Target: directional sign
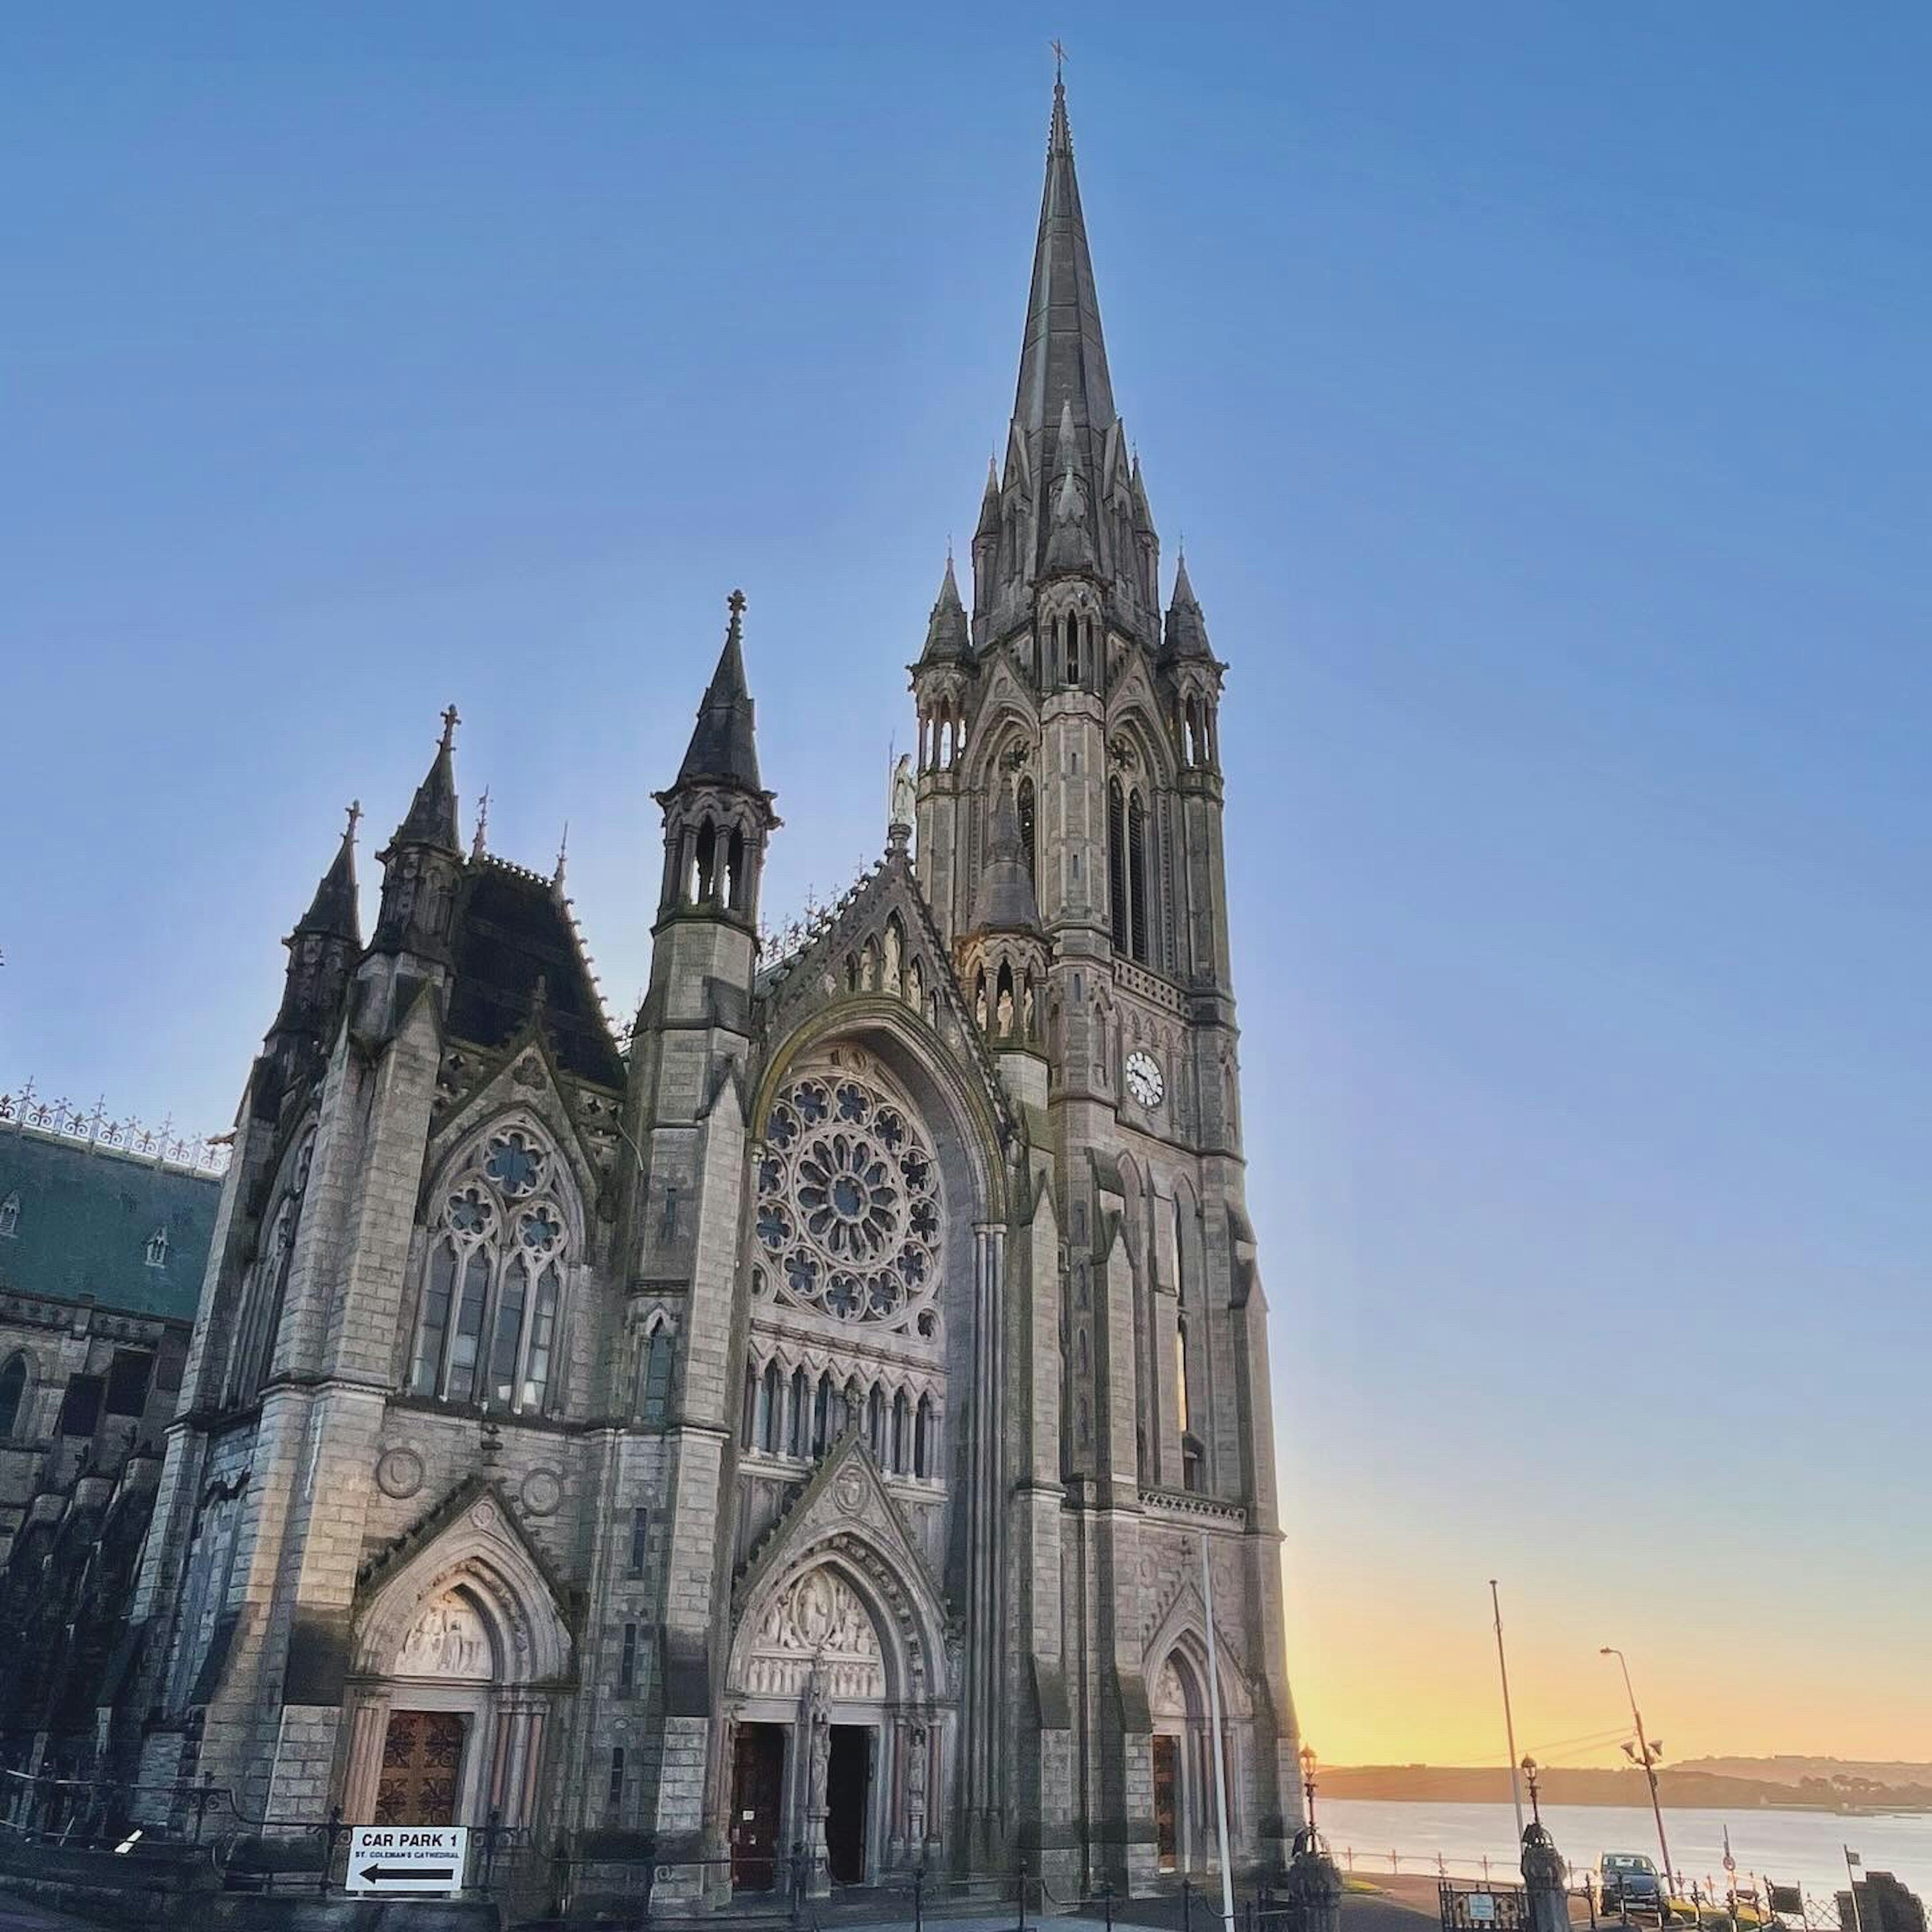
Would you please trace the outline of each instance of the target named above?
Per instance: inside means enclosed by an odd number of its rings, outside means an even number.
[[[463,1884],[466,1852],[467,1828],[459,1827],[356,1827],[352,1831],[346,1883],[348,1890],[371,1892],[432,1894],[458,1890]]]

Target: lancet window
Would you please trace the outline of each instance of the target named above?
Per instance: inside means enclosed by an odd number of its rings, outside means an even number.
[[[16,1352],[0,1369],[0,1441],[14,1436],[20,1419],[28,1382],[28,1361],[24,1352]]]
[[[302,1140],[286,1170],[286,1180],[255,1257],[244,1274],[225,1396],[230,1404],[250,1401],[268,1374],[281,1319],[301,1210],[312,1158],[313,1131]]]
[[[414,1346],[410,1387],[417,1395],[520,1412],[542,1412],[550,1398],[572,1238],[562,1198],[569,1186],[558,1154],[533,1128],[510,1125],[481,1139],[445,1185],[430,1235]]]
[[[1108,803],[1108,872],[1111,933],[1114,949],[1144,964],[1149,961],[1154,922],[1150,892],[1147,809],[1138,788],[1124,791],[1118,778],[1110,780]]]

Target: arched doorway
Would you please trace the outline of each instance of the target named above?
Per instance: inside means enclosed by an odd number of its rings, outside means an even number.
[[[506,1826],[537,1822],[538,1780],[554,1685],[568,1672],[570,1639],[542,1574],[496,1498],[482,1498],[377,1588],[360,1622],[350,1693],[350,1742],[344,1777],[343,1805],[347,1822],[402,1825],[482,1824],[494,1812]]]
[[[1207,1755],[1208,1726],[1205,1702],[1195,1668],[1178,1646],[1169,1655],[1156,1676],[1152,1701],[1152,1763],[1157,1864],[1163,1874],[1199,1870],[1210,1862],[1210,1844],[1214,1837],[1212,1764]]]
[[[734,1889],[760,1892],[786,1882],[790,1859],[801,1855],[813,1891],[872,1882],[885,1870],[916,1862],[938,1850],[936,1785],[944,1718],[933,1708],[919,1621],[902,1584],[897,1590],[878,1552],[822,1547],[787,1569],[749,1610],[733,1647],[724,1794]]]

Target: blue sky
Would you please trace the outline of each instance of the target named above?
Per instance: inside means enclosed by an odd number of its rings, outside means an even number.
[[[781,794],[767,910],[843,883],[880,844],[884,769],[950,532],[964,542],[1010,405],[1058,32],[1115,382],[1171,560],[1180,534],[1231,684],[1222,732],[1251,1174],[1275,1334],[1296,1677],[1309,1727],[1330,1756],[1468,1755],[1486,1739],[1486,1576],[1508,1580],[1527,1703],[1554,1738],[1616,1721],[1598,1642],[1624,1643],[1684,1747],[1904,1751],[1932,1735],[1932,1680],[1909,1602],[1932,1586],[1922,1505],[1928,1256],[1928,15],[1780,6],[1136,8],[661,10],[580,7],[104,8],[0,22],[5,462],[0,468],[0,626],[13,805],[0,939],[0,1078],[220,1126],[279,988],[280,948],[356,794],[378,836],[399,816],[453,696],[465,810],[487,782],[495,849],[547,869],[566,818],[578,910],[616,1004],[642,986],[658,856],[656,813],[740,583],[766,779]],[[1636,1552],[1682,1582],[1652,1593],[1609,1584]],[[1748,1614],[1711,1576],[1761,1579]]]

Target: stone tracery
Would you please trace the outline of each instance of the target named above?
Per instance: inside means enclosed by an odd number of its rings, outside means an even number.
[[[790,1084],[772,1106],[765,1123],[766,1143],[758,1161],[757,1240],[774,1262],[778,1299],[843,1322],[866,1322],[905,1328],[932,1299],[939,1280],[942,1218],[937,1164],[908,1108],[866,1079],[849,1072],[802,1078]]]

